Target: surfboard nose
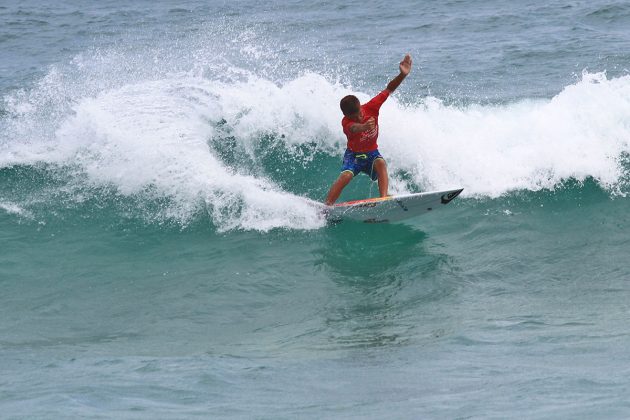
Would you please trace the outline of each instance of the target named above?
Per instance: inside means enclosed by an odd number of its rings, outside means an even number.
[[[464,188],[456,190],[450,191],[446,193],[441,196],[441,203],[443,204],[447,204],[459,195],[463,190],[463,189]]]

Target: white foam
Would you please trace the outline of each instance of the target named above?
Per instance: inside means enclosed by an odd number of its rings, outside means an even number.
[[[561,93],[549,100],[524,101],[513,104],[497,106],[472,105],[464,108],[444,105],[431,97],[418,106],[404,108],[398,104],[383,108],[381,116],[381,151],[387,155],[393,168],[403,168],[412,173],[416,183],[427,189],[462,186],[468,195],[496,197],[514,190],[530,190],[551,189],[570,178],[580,181],[592,176],[605,189],[616,190],[623,177],[623,168],[619,161],[622,154],[629,152],[630,126],[630,76],[607,80],[604,73],[585,74],[581,81],[564,89]]]
[[[210,152],[207,142],[214,132],[209,120],[217,108],[216,84],[208,80],[181,76],[163,80],[130,85],[81,101],[75,108],[75,115],[63,123],[56,134],[56,140],[66,149],[66,156],[81,167],[93,183],[114,185],[123,195],[141,194],[151,187],[160,196],[167,196],[175,203],[167,209],[165,214],[184,222],[198,213],[200,202],[205,202],[216,224],[222,229],[237,228],[268,230],[275,227],[308,228],[321,227],[323,221],[316,208],[307,204],[300,198],[280,190],[268,180],[240,174],[228,168]]]
[[[33,217],[32,216],[32,214],[28,211],[24,209],[20,206],[14,203],[10,202],[0,202],[0,209],[4,210],[6,213],[11,214],[17,215],[29,218]]]

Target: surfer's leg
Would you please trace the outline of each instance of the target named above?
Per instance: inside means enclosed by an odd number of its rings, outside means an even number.
[[[325,203],[327,205],[332,205],[339,197],[342,191],[349,182],[353,179],[354,175],[352,171],[346,170],[340,173],[338,178],[335,182],[331,187],[328,193]]]
[[[387,166],[385,160],[381,157],[377,157],[373,163],[373,171],[375,171],[377,175],[379,191],[380,196],[384,197],[388,195],[388,179]]]

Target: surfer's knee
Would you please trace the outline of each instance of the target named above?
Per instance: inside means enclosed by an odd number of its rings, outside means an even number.
[[[342,182],[345,184],[344,185],[348,183],[353,179],[354,175],[351,171],[344,171],[339,175],[338,182]]]
[[[373,166],[375,172],[380,175],[387,176],[387,165],[384,159],[380,158],[378,158],[374,161]]]

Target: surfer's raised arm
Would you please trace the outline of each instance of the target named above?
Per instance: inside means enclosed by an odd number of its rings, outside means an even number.
[[[410,54],[406,54],[402,61],[400,63],[399,67],[400,73],[393,79],[389,82],[386,88],[388,91],[392,92],[399,86],[409,73],[411,71],[412,63],[412,59]]]

